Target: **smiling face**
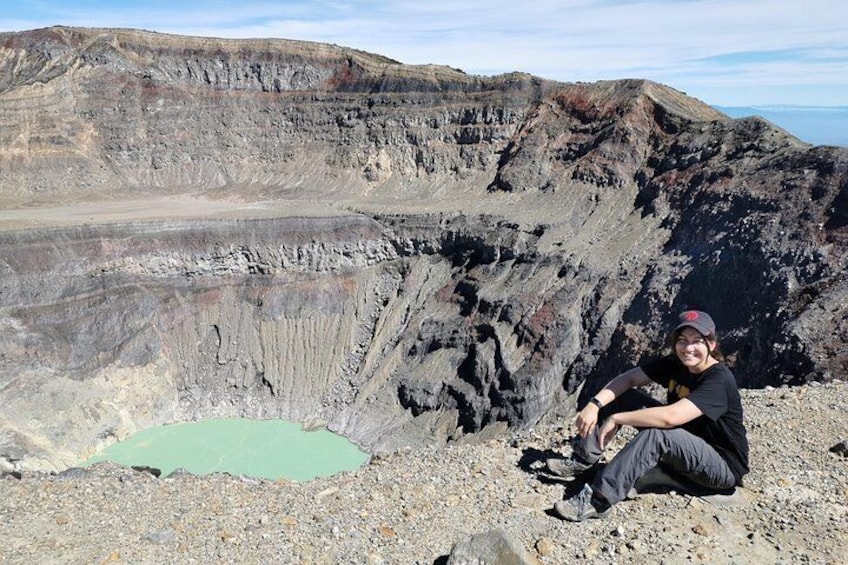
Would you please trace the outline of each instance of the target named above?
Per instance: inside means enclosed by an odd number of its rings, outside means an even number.
[[[680,360],[688,369],[691,373],[700,373],[717,362],[710,354],[715,347],[715,341],[702,335],[697,331],[690,327],[685,327],[678,334],[674,343],[675,353]]]

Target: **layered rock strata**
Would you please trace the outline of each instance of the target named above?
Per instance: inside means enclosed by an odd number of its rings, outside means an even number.
[[[807,145],[761,119],[733,120],[670,87],[640,80],[565,85],[521,74],[479,78],[442,66],[409,67],[379,56],[333,46],[276,40],[239,41],[176,37],[136,31],[56,28],[0,36],[0,228],[0,459],[6,467],[59,469],[139,428],[182,419],[237,415],[326,423],[374,452],[461,439],[471,434],[554,419],[571,409],[571,395],[582,386],[585,395],[626,366],[662,349],[665,329],[678,311],[691,305],[709,310],[719,322],[723,347],[743,387],[832,379],[848,370],[846,254],[848,150]]]

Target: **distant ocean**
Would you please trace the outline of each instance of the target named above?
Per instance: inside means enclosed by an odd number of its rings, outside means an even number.
[[[715,108],[733,118],[753,116],[759,116],[782,128],[803,141],[816,145],[832,145],[848,147],[848,106],[831,107],[782,106],[731,107],[715,106]]]

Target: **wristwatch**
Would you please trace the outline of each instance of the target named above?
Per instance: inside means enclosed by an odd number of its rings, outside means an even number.
[[[591,397],[588,401],[598,407],[598,409],[602,409],[604,405],[595,397]]]

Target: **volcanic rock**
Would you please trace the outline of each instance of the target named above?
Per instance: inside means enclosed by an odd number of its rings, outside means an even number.
[[[667,329],[681,309],[698,306],[718,321],[722,348],[743,388],[830,381],[848,369],[848,253],[848,149],[809,146],[761,118],[735,120],[669,86],[642,80],[560,83],[520,73],[483,78],[438,65],[412,66],[344,47],[280,40],[232,40],[182,37],[130,30],[55,27],[0,36],[0,468],[59,471],[138,429],[176,421],[218,416],[280,417],[303,422],[323,421],[373,453],[486,437],[555,420],[573,410],[576,391],[588,395],[622,369],[662,350]]]

